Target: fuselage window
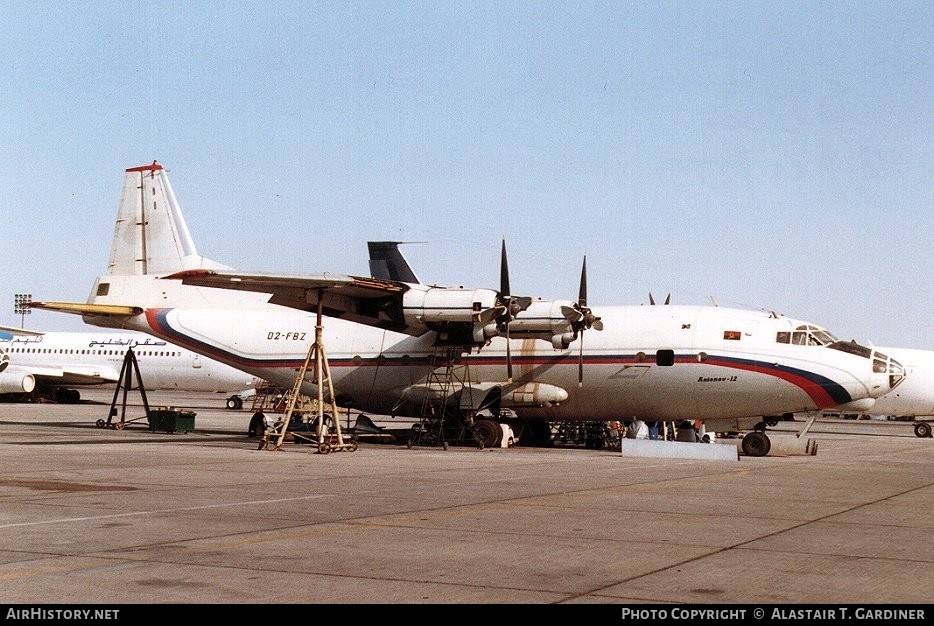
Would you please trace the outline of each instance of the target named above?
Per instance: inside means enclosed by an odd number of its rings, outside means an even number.
[[[674,363],[674,351],[666,349],[664,350],[658,350],[656,354],[656,364],[660,366],[672,366]]]

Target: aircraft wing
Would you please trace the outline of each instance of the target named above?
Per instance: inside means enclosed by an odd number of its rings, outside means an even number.
[[[438,331],[441,340],[455,345],[482,344],[497,332],[496,322],[507,310],[497,291],[481,288],[443,287],[378,278],[330,274],[297,275],[248,274],[215,270],[199,269],[179,272],[163,278],[181,280],[185,284],[197,286],[239,290],[270,294],[269,303],[316,313],[320,302],[321,314],[414,336],[420,336],[430,331]]]
[[[251,274],[210,270],[188,270],[163,277],[167,279],[177,279],[189,285],[265,293],[270,294],[269,303],[312,312],[316,312],[320,300],[323,314],[377,327],[418,336],[426,331],[424,327],[407,323],[403,310],[403,296],[411,287],[405,283],[384,279],[332,274],[294,275]]]
[[[43,333],[39,331],[35,331],[19,328],[2,325],[0,325],[0,338],[9,338],[13,336],[41,336]]]
[[[32,375],[38,382],[55,385],[90,385],[117,382],[120,378],[120,372],[117,368],[72,365],[57,367],[42,367],[24,366],[20,368]]]

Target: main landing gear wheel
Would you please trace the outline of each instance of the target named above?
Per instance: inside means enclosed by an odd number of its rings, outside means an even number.
[[[915,435],[920,438],[928,438],[932,436],[932,429],[930,424],[925,422],[920,422],[915,425],[914,428]]]
[[[752,457],[757,457],[766,456],[770,450],[771,444],[770,440],[765,433],[758,431],[747,433],[743,438],[741,444],[742,450],[745,455]]]
[[[263,437],[266,429],[265,416],[262,412],[257,412],[252,416],[248,432],[248,437]]]
[[[500,445],[502,438],[502,430],[499,424],[489,419],[479,419],[475,421],[474,430],[477,440],[477,444],[480,449],[486,447],[491,448]]]
[[[237,396],[232,396],[227,399],[226,404],[227,408],[231,410],[238,410],[242,409],[243,402],[241,398]]]

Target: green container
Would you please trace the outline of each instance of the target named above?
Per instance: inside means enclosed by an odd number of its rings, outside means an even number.
[[[150,410],[148,417],[149,429],[154,432],[158,430],[172,433],[181,431],[186,433],[194,430],[194,424],[195,412],[176,409],[169,407],[161,407],[157,409]]]

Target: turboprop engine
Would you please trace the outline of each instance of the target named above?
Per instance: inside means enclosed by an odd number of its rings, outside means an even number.
[[[535,300],[524,311],[509,322],[509,333],[511,338],[533,338],[548,341],[557,349],[566,349],[577,335],[571,319],[566,316],[565,311],[574,308],[574,303],[570,301],[546,300]]]
[[[439,287],[416,285],[409,289],[403,296],[404,313],[407,323],[415,325],[422,325],[439,333],[439,339],[448,343],[470,343],[482,345],[491,337],[498,334],[496,320],[505,309],[496,291],[487,289],[472,289]]]

